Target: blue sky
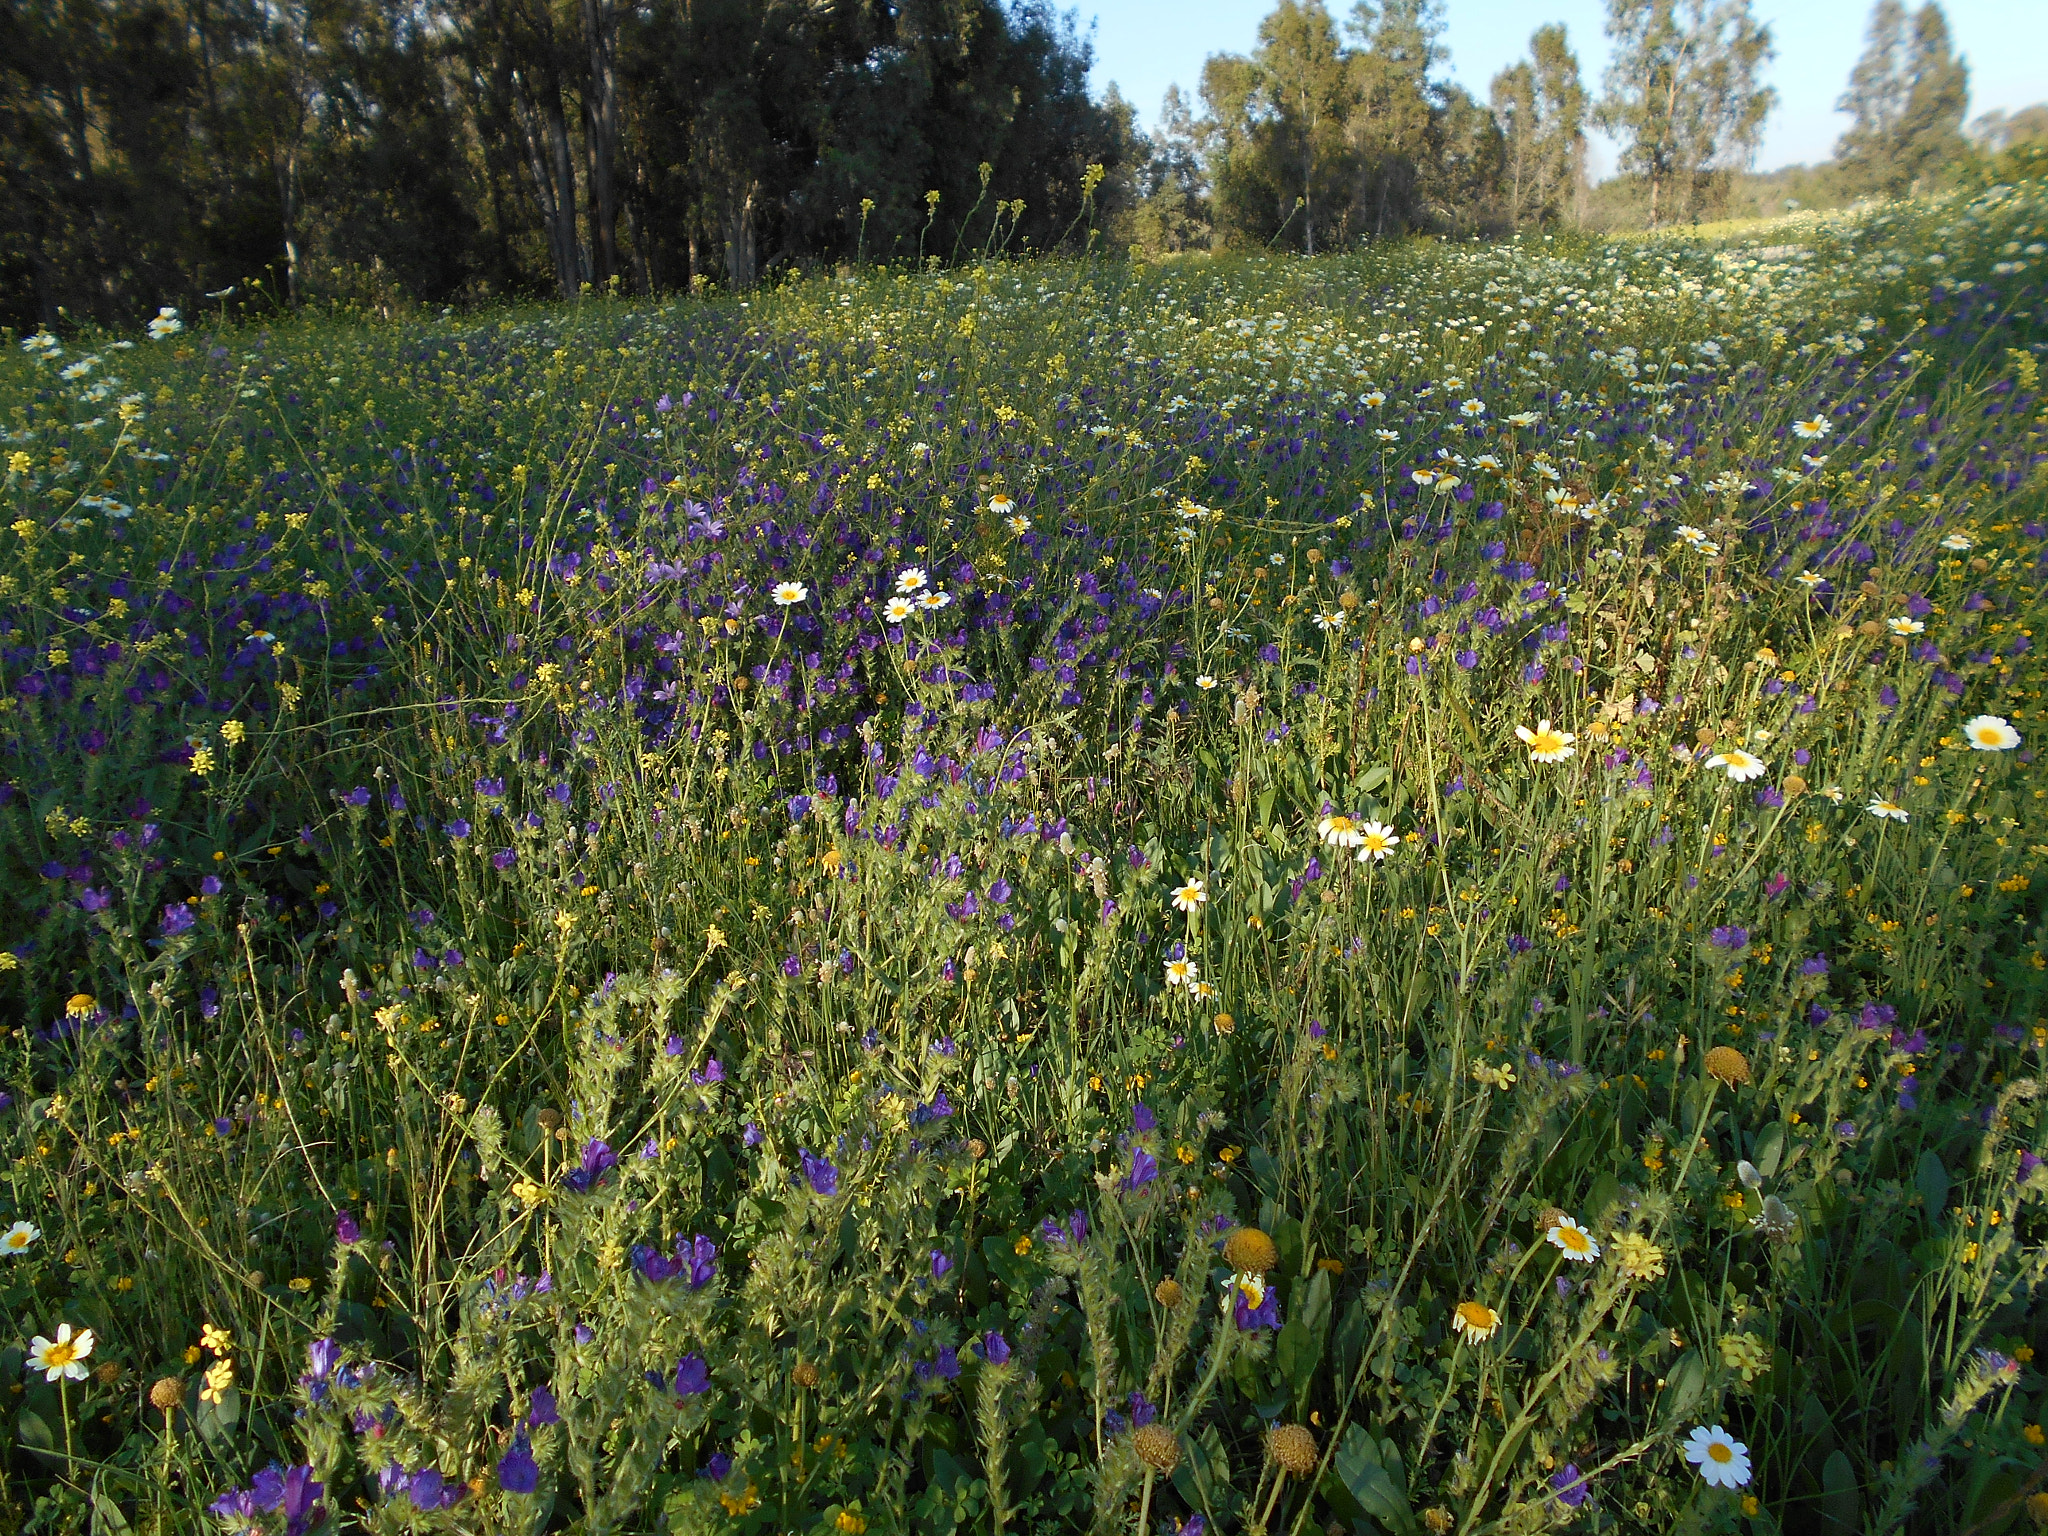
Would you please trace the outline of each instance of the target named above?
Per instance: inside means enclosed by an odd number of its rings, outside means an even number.
[[[1077,14],[1084,32],[1092,25],[1096,60],[1091,82],[1098,93],[1114,80],[1151,127],[1167,85],[1177,83],[1192,97],[1206,55],[1249,50],[1268,0],[1080,0]],[[1869,0],[1751,0],[1756,15],[1771,26],[1778,50],[1767,77],[1780,93],[1756,163],[1760,169],[1825,160],[1847,121],[1832,110],[1863,43]],[[1591,90],[1595,92],[1607,57],[1602,0],[1446,0],[1450,73],[1483,102],[1492,75],[1525,53],[1529,34],[1539,25],[1558,20],[1566,25]],[[2048,4],[2041,0],[1948,0],[1943,9],[1971,73],[1971,117],[1997,107],[2012,110],[2048,99]],[[1595,174],[1611,171],[1613,147],[1595,140]],[[1325,0],[1340,18],[1350,10],[1350,0]]]

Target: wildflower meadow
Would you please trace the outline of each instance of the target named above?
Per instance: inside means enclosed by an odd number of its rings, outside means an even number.
[[[989,261],[827,273],[746,295],[454,313],[162,314],[143,332],[28,335],[0,364],[0,1301],[0,1532],[1203,1533],[2019,1532],[2048,1512],[2039,1283],[2048,1267],[2048,961],[2043,669],[2034,639],[2048,566],[2048,189],[2029,183],[1962,197],[1643,237],[1389,242],[1339,256]]]

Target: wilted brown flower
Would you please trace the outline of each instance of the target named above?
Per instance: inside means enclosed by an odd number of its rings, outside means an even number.
[[[1708,1074],[1732,1088],[1751,1081],[1751,1070],[1745,1057],[1733,1047],[1722,1045],[1714,1047],[1707,1052],[1704,1065]]]
[[[1155,1422],[1137,1428],[1133,1436],[1133,1447],[1140,1461],[1149,1468],[1162,1475],[1171,1475],[1180,1463],[1181,1452],[1177,1436],[1163,1424]]]
[[[1169,1277],[1160,1281],[1153,1292],[1155,1301],[1164,1308],[1170,1310],[1178,1306],[1183,1298],[1183,1290],[1177,1281]]]
[[[186,1390],[184,1382],[180,1378],[167,1376],[157,1380],[150,1389],[149,1400],[152,1406],[168,1415],[184,1403]]]
[[[1262,1231],[1253,1227],[1239,1227],[1226,1239],[1223,1250],[1224,1261],[1235,1271],[1241,1273],[1268,1273],[1278,1266],[1278,1254],[1272,1239]]]
[[[792,1378],[798,1387],[808,1390],[818,1386],[820,1379],[820,1374],[816,1366],[808,1361],[799,1361],[792,1370]]]
[[[1298,1477],[1306,1476],[1314,1470],[1318,1459],[1318,1452],[1313,1433],[1301,1424],[1283,1424],[1269,1431],[1267,1446],[1269,1456],[1286,1474]]]

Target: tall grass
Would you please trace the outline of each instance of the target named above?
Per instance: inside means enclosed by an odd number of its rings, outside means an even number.
[[[2042,562],[2041,192],[2028,188],[1702,240],[1387,247],[1316,262],[1024,265],[812,279],[744,300],[178,331],[154,340],[31,338],[4,372],[16,521],[0,564],[6,1052],[0,1277],[0,1529],[768,1531],[1285,1530],[1987,1530],[2012,1528],[2042,1485],[2038,1317],[2045,818],[2032,767]],[[1680,1454],[1701,1426],[1743,1447],[1749,1477],[1717,1487]],[[94,1332],[79,1378],[26,1365],[62,1322]]]

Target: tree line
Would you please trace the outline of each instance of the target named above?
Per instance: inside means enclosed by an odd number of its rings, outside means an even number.
[[[1120,175],[1136,142],[1128,115],[1089,98],[1089,52],[1070,21],[1042,0],[146,0],[3,0],[0,32],[0,319],[20,327],[86,317],[112,323],[235,288],[237,301],[460,299],[607,288],[656,293],[713,281],[744,288],[777,263],[940,258],[999,244],[1015,249],[1055,246],[1082,215],[1096,176]]]
[[[2048,156],[2048,108],[1986,117],[1965,135],[1969,80],[1938,3],[1879,0],[1840,106],[1852,123],[1827,167],[1746,178],[1775,95],[1761,79],[1774,45],[1746,0],[1607,0],[1611,61],[1595,93],[1561,24],[1537,27],[1525,58],[1495,76],[1484,103],[1444,76],[1443,0],[1360,0],[1340,19],[1320,0],[1277,0],[1248,53],[1211,56],[1192,97],[1171,89],[1149,136],[1116,90],[1089,97],[1089,44],[1047,0],[0,0],[0,321],[22,327],[85,319],[129,324],[159,303],[456,302],[612,288],[645,293],[752,284],[774,269],[863,261],[947,262],[990,249],[1043,250],[1094,240],[1155,255],[1234,246],[1319,251],[1417,232],[1491,234],[1569,223],[1669,223],[1796,202],[1911,193],[1997,162],[2023,169]],[[1617,176],[1589,186],[1586,133],[1598,126],[1621,148]]]

